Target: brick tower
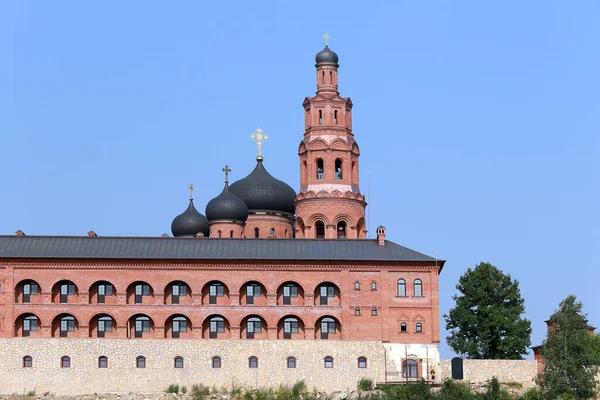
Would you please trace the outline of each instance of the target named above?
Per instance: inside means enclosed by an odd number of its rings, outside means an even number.
[[[365,209],[366,205],[365,198],[360,192],[359,183],[359,149],[352,132],[352,103],[350,98],[342,98],[338,91],[338,55],[328,48],[327,41],[329,37],[325,33],[326,47],[316,55],[316,75],[317,91],[314,97],[305,99],[303,104],[305,111],[305,128],[304,137],[299,146],[300,170],[300,190],[295,202],[296,214],[296,238],[340,238],[359,239],[366,238]]]

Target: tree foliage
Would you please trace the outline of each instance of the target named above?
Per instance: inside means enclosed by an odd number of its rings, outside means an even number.
[[[583,304],[577,301],[575,296],[571,295],[560,303],[559,309],[551,316],[547,337],[542,346],[541,353],[545,368],[543,373],[537,379],[544,399],[588,399],[595,398],[596,390],[595,376],[598,370],[598,365],[594,365],[597,361],[593,350],[594,338],[590,333],[585,314],[582,313]]]
[[[444,317],[446,321],[446,329],[451,333],[446,342],[454,351],[464,357],[475,359],[522,359],[522,355],[527,353],[527,349],[530,344],[531,322],[521,316],[525,312],[524,301],[521,297],[518,282],[489,263],[479,263],[473,271],[470,267],[460,279],[456,287],[462,295],[453,295],[456,305]]]

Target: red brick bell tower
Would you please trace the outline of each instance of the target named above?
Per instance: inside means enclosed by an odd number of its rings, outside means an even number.
[[[300,162],[300,190],[295,202],[296,214],[296,238],[341,238],[357,239],[366,238],[365,209],[366,205],[365,198],[360,192],[359,183],[359,149],[352,132],[352,103],[350,98],[342,98],[338,91],[338,55],[328,48],[327,41],[329,36],[325,33],[326,47],[316,55],[316,75],[317,91],[314,97],[305,99],[303,103],[305,111],[305,132],[298,151]]]

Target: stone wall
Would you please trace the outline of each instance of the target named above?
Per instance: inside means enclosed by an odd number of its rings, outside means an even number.
[[[202,383],[208,386],[229,387],[233,384],[252,388],[294,383],[303,378],[309,388],[324,391],[355,389],[360,378],[367,377],[376,382],[384,380],[385,372],[385,353],[381,341],[299,341],[265,340],[248,341],[232,340],[136,339],[43,339],[14,338],[0,340],[0,394],[21,394],[35,389],[37,393],[74,394],[113,392],[163,392],[171,382],[190,387],[193,383]],[[61,368],[60,358],[67,354],[71,359],[71,368]],[[98,368],[98,356],[108,356],[108,368]],[[33,357],[33,367],[24,369],[22,362],[25,355]],[[136,368],[136,357],[143,355],[146,359],[146,368]],[[184,369],[174,368],[174,359],[178,356],[184,357]],[[222,368],[212,368],[212,359],[215,355],[222,358]],[[334,360],[333,368],[324,368],[324,356],[332,356]],[[297,359],[297,368],[287,368],[287,359],[290,355]],[[367,358],[367,368],[358,368],[357,359],[360,355]],[[258,357],[258,368],[250,368],[248,359],[252,356]]]
[[[537,374],[537,362],[534,360],[469,360],[465,359],[463,362],[463,371],[464,381],[475,384],[480,383],[484,383],[495,376],[501,383],[516,382],[522,384],[524,388],[528,388],[536,386],[534,380]],[[452,375],[451,368],[451,360],[442,360],[440,366],[441,380],[450,379]]]

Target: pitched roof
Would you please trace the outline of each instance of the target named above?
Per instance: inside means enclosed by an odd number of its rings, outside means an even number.
[[[128,259],[174,259],[217,260],[291,260],[303,261],[314,260],[339,261],[399,261],[436,262],[433,258],[389,241],[382,245],[378,245],[377,240],[297,239],[258,239],[174,238],[152,237],[83,237],[61,236],[0,236],[0,258],[15,258]],[[439,260],[440,266],[444,264],[443,260]]]

